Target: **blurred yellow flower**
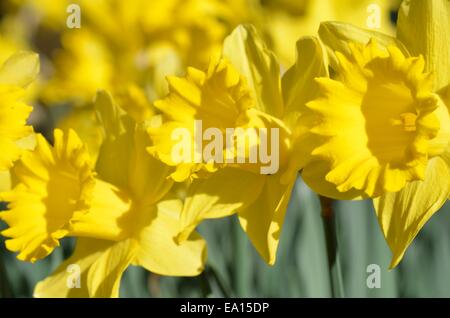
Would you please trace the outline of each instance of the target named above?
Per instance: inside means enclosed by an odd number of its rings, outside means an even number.
[[[73,2],[66,0],[48,1],[23,0],[18,2],[23,6],[27,5],[42,16],[41,24],[61,34],[62,48],[55,50],[52,57],[54,70],[43,93],[44,100],[50,105],[68,101],[77,105],[82,105],[90,102],[98,89],[106,89],[115,93],[116,88],[132,82],[141,85],[152,100],[162,97],[168,92],[164,77],[170,74],[179,74],[186,66],[205,67],[213,54],[220,52],[222,42],[227,33],[239,22],[250,19],[251,12],[246,10],[245,1],[191,0],[169,0],[147,1],[139,0],[128,2],[116,0],[89,1],[83,0],[78,1],[82,15],[81,29],[68,29],[65,24],[67,16],[66,7]]]
[[[62,50],[57,52],[54,59],[55,72],[43,89],[42,93],[44,100],[48,103],[71,102],[78,106],[91,102],[95,94],[98,89],[110,89],[114,74],[111,53],[101,40],[98,35],[84,28],[79,30],[74,30],[63,34],[62,39]]]

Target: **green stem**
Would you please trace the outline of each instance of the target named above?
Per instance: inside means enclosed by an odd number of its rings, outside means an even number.
[[[2,246],[0,246],[0,298],[9,297],[11,297],[11,290],[9,286],[9,284],[6,273],[6,269],[3,260],[3,255],[4,251],[2,250]],[[0,201],[0,211],[4,211],[6,207],[5,203]],[[5,224],[0,221],[0,231],[4,229]],[[4,246],[4,241],[0,239],[0,244]]]
[[[6,272],[2,259],[2,253],[0,250],[0,298],[11,297],[10,289],[9,286],[7,278]]]
[[[230,289],[226,284],[222,278],[218,273],[216,269],[212,266],[208,266],[206,270],[208,275],[212,277],[215,281],[218,287],[224,298],[230,298],[232,295],[232,293]]]
[[[210,283],[214,280],[216,284],[223,296],[228,299],[231,295],[230,289],[226,285],[223,280],[213,266],[207,265],[203,273],[199,275],[200,281],[200,286],[202,297],[206,298],[212,295],[213,290]]]
[[[250,271],[251,267],[249,263],[250,258],[247,239],[240,225],[237,216],[233,221],[233,232],[234,260],[234,286],[237,297],[249,297],[250,292],[249,290],[251,275]]]
[[[320,196],[320,200],[322,211],[322,220],[324,228],[325,235],[329,269],[332,297],[336,298],[340,298],[344,297],[344,292],[342,280],[341,269],[339,258],[338,242],[336,232],[336,222],[333,209],[332,203],[332,199]]]
[[[208,272],[206,267],[205,270],[201,273],[199,277],[200,279],[200,288],[202,297],[205,298],[209,297],[211,295],[212,291],[208,277]]]

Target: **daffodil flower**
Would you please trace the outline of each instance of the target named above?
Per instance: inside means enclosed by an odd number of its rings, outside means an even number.
[[[170,191],[173,182],[167,178],[171,168],[151,157],[145,150],[150,141],[145,128],[146,112],[134,113],[135,120],[115,104],[107,92],[99,92],[96,101],[96,107],[105,135],[94,170],[92,160],[84,144],[72,129],[65,133],[58,129],[54,132],[54,147],[38,134],[35,150],[26,152],[13,168],[17,183],[13,190],[1,194],[1,198],[8,202],[8,210],[0,213],[0,218],[10,226],[2,234],[7,237],[6,248],[17,253],[19,259],[33,262],[47,256],[58,246],[61,238],[71,236],[78,238],[74,253],[49,277],[39,283],[35,289],[35,297],[117,297],[122,274],[129,265],[138,265],[158,274],[176,276],[197,276],[203,269],[206,256],[205,241],[195,232],[182,244],[176,244],[173,239],[178,230],[179,218],[183,205]],[[71,288],[66,284],[69,278],[67,268],[71,265],[78,266],[81,276],[81,288]]]
[[[0,156],[0,190],[7,190],[10,186],[10,181],[9,170],[20,156],[23,150],[21,143],[25,138],[31,135],[33,131],[32,127],[27,125],[27,120],[32,110],[32,107],[23,102],[26,87],[33,82],[39,71],[39,59],[37,54],[23,51],[15,54],[8,58],[3,64],[0,69],[0,149],[2,149]]]
[[[450,52],[450,2],[445,0],[412,0],[403,2],[399,13],[397,38],[339,23],[323,23],[319,31],[321,39],[329,49],[331,65],[336,75],[334,79],[317,78],[321,93],[317,99],[308,103],[299,122],[306,132],[303,145],[312,152],[311,160],[303,169],[302,176],[315,191],[326,196],[339,199],[374,198],[374,204],[381,228],[393,254],[391,267],[395,267],[401,260],[407,248],[428,219],[445,203],[450,194],[450,157],[449,153],[450,129],[449,104]]]
[[[295,126],[301,105],[314,97],[318,90],[312,78],[327,74],[322,47],[316,38],[303,38],[296,44],[299,56],[296,64],[281,78],[279,65],[272,52],[268,50],[252,26],[240,26],[225,40],[222,58],[213,61],[206,72],[190,68],[184,78],[172,77],[168,78],[170,94],[164,99],[156,102],[155,106],[164,114],[161,127],[149,129],[154,144],[148,151],[167,164],[177,168],[171,176],[177,182],[191,180],[181,217],[180,230],[177,240],[182,243],[202,220],[228,216],[237,212],[241,225],[260,254],[269,264],[275,264],[276,252],[285,214],[291,191],[297,176],[298,156],[293,156],[299,133]],[[176,129],[183,128],[195,135],[194,126],[196,120],[201,120],[204,130],[215,127],[225,134],[227,129],[278,128],[279,169],[271,174],[260,173],[261,163],[227,162],[218,160],[195,162],[196,161],[175,162],[172,153],[177,141],[171,137]],[[221,151],[225,157],[229,148],[224,145]],[[250,153],[246,147],[246,157]]]

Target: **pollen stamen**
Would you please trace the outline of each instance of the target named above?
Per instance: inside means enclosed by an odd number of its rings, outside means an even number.
[[[417,114],[412,113],[408,112],[409,113],[404,113],[400,114],[400,119],[392,119],[390,123],[394,126],[402,126],[405,132],[415,132],[416,130],[416,124]]]

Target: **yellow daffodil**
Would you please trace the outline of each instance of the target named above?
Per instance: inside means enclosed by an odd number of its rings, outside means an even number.
[[[391,268],[399,263],[409,245],[426,222],[446,201],[450,194],[450,157],[449,153],[450,131],[449,101],[448,96],[450,73],[450,2],[446,0],[412,0],[403,2],[399,14],[397,38],[339,23],[323,23],[319,31],[322,41],[330,48],[331,64],[336,74],[335,79],[319,78],[320,96],[308,104],[304,111],[304,120],[298,121],[308,133],[304,134],[304,147],[311,149],[312,156],[302,172],[304,179],[314,190],[323,195],[339,199],[362,198],[374,198],[374,204],[381,228],[393,253]]]
[[[155,144],[148,151],[167,164],[177,168],[171,176],[175,181],[191,180],[181,217],[181,228],[177,240],[182,243],[202,220],[227,216],[237,212],[243,228],[262,257],[270,264],[274,264],[278,243],[286,209],[297,174],[296,168],[301,164],[294,155],[298,133],[295,124],[301,106],[315,96],[317,89],[313,77],[327,74],[322,48],[316,38],[304,38],[297,43],[299,57],[296,64],[281,79],[279,65],[272,52],[268,50],[251,26],[240,26],[225,40],[222,58],[213,61],[206,72],[190,68],[184,78],[172,77],[168,79],[170,92],[166,98],[154,104],[163,114],[162,126],[148,130]],[[201,121],[203,130],[210,128],[226,133],[228,129],[277,128],[276,144],[272,144],[268,149],[279,156],[279,169],[266,173],[261,172],[262,163],[237,162],[235,155],[239,150],[222,145],[217,151],[215,160],[196,162],[193,157],[203,154],[194,146],[196,135],[195,121]],[[173,155],[178,139],[173,137],[173,132],[180,128],[190,132],[191,140],[185,140],[189,147],[194,147],[193,156],[182,162],[175,162]],[[250,134],[234,135],[230,138],[250,138],[242,159],[248,159],[252,142]],[[274,135],[271,129],[266,138],[271,139]],[[208,144],[202,141],[204,148]]]
[[[203,269],[206,253],[204,240],[194,232],[183,244],[176,244],[173,239],[178,230],[180,213],[184,204],[169,192],[173,182],[167,178],[171,168],[151,157],[145,149],[149,144],[145,121],[148,112],[134,112],[133,118],[115,104],[107,92],[99,92],[96,102],[96,109],[104,130],[103,141],[95,167],[86,147],[73,130],[64,133],[58,129],[54,132],[54,146],[50,146],[42,136],[38,135],[36,149],[25,153],[13,169],[17,184],[14,189],[1,195],[2,199],[8,202],[8,210],[0,214],[0,218],[10,226],[2,234],[10,239],[5,242],[8,249],[19,253],[17,258],[33,262],[50,254],[64,236],[78,237],[74,254],[57,269],[55,273],[37,285],[35,291],[35,297],[117,297],[122,274],[129,265],[138,265],[161,275],[188,276],[198,275]],[[67,284],[68,277],[67,267],[74,264],[80,268],[81,288],[71,288]]]
[[[9,170],[12,166],[15,160],[19,158],[22,152],[21,142],[33,132],[32,127],[27,125],[27,120],[33,108],[23,102],[25,95],[25,89],[35,78],[39,70],[39,59],[37,54],[26,52],[20,52],[13,55],[4,62],[0,69],[0,149],[2,149],[0,156],[0,190],[7,190],[10,186],[10,181]]]
[[[1,233],[10,239],[6,241],[6,246],[10,251],[19,252],[18,258],[22,260],[35,261],[49,255],[59,244],[58,240],[67,235],[69,230],[69,223],[72,218],[73,214],[86,212],[89,207],[94,180],[90,165],[90,159],[77,135],[72,131],[65,135],[59,130],[55,130],[55,146],[51,147],[41,134],[36,136],[36,146],[34,150],[25,152],[20,160],[14,167],[13,172],[18,180],[17,186],[11,191],[1,194],[1,198],[9,203],[8,207],[9,211],[1,212],[0,217],[11,227]]]

